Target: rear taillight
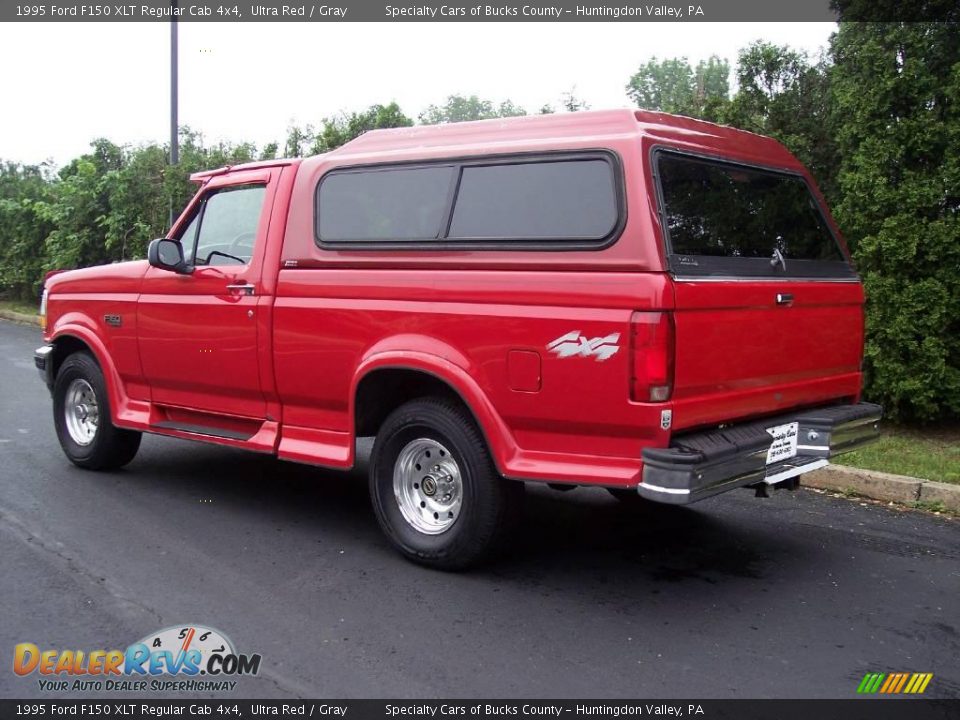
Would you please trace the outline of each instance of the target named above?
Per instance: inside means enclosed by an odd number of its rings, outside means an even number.
[[[664,402],[670,399],[673,385],[674,327],[672,312],[633,312],[631,319],[631,400],[638,402]]]

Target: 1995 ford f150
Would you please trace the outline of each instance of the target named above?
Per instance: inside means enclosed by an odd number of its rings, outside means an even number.
[[[36,351],[36,365],[53,395],[55,429],[67,458],[84,469],[116,469],[135,458],[142,431],[236,447],[330,468],[352,468],[358,437],[375,437],[368,480],[375,513],[390,542],[410,559],[440,568],[466,567],[496,551],[518,516],[524,481],[603,486],[625,502],[689,503],[739,487],[796,487],[797,477],[876,437],[882,408],[860,401],[864,294],[844,244],[811,175],[779,142],[753,134],[666,114],[617,110],[372,131],[325,155],[223,168],[192,176],[200,190],[166,237],[151,243],[147,260],[63,272],[48,279],[41,302],[46,344]]]

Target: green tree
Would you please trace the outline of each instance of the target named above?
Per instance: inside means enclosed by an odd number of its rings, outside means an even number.
[[[344,114],[324,119],[321,130],[316,135],[312,148],[314,154],[330,151],[370,130],[386,128],[408,127],[413,125],[413,120],[405,115],[395,101],[386,105],[376,104],[371,106],[364,111]]]
[[[836,195],[837,149],[834,139],[830,103],[830,66],[825,58],[812,63],[805,54],[786,47],[763,42],[755,42],[739,52],[736,74],[739,91],[722,113],[722,121],[740,128],[776,138],[785,144],[813,173],[825,195],[832,200]]]
[[[694,81],[693,72],[686,57],[659,60],[654,56],[631,77],[626,87],[627,95],[639,108],[678,114],[689,113],[694,103]]]
[[[313,130],[310,126],[303,128],[296,125],[291,125],[288,129],[284,147],[284,157],[291,158],[301,157],[305,154],[307,150],[315,141]]]
[[[97,139],[92,145],[92,151],[73,161],[60,171],[55,200],[41,207],[41,216],[54,228],[46,239],[46,250],[51,267],[72,268],[105,263],[112,260],[105,243],[105,226],[110,213],[109,182],[108,177],[121,169],[124,161],[123,149],[105,139]]]
[[[45,240],[53,226],[43,217],[43,209],[52,197],[52,181],[48,168],[44,166],[26,166],[8,162],[0,164],[0,286],[8,296],[18,300],[35,300],[39,291],[39,282],[45,266]]]
[[[840,162],[839,183],[840,200],[833,209],[852,246],[866,285],[868,304],[866,367],[868,396],[883,402],[892,416],[904,419],[932,420],[960,414],[960,33],[954,23],[876,23],[842,22],[832,44],[834,66],[831,78],[831,94]]]
[[[419,115],[420,123],[428,125],[526,115],[526,111],[508,99],[498,104],[490,100],[482,99],[475,95],[468,96],[458,95],[450,95],[442,105],[431,105]]]
[[[708,60],[699,62],[694,70],[686,57],[659,60],[655,57],[639,68],[626,85],[626,94],[639,108],[689,116],[710,120],[717,120],[729,99],[729,62],[712,55]]]
[[[204,145],[202,136],[184,127],[180,132],[180,163],[172,168],[168,163],[168,147],[154,144],[131,148],[119,146],[103,138],[91,144],[91,151],[71,161],[56,174],[47,166],[36,167],[0,162],[0,293],[19,299],[34,299],[45,270],[86,266],[143,257],[149,240],[165,233],[171,213],[178,214],[197,189],[188,179],[192,172],[250,161],[263,155],[252,143]],[[263,151],[275,155],[276,147]]]
[[[276,142],[271,142],[264,146],[259,155],[259,160],[273,160],[277,159],[279,148],[279,144]]]
[[[589,110],[590,106],[587,102],[576,95],[576,86],[561,94],[558,104],[561,111],[566,112],[576,112]],[[541,115],[548,114],[553,114],[557,112],[556,107],[550,103],[545,103],[536,113]]]
[[[730,68],[729,63],[715,55],[701,61],[697,64],[694,74],[697,95],[701,98],[729,98],[730,90],[729,84]]]
[[[575,112],[589,110],[590,106],[587,102],[576,95],[576,88],[574,85],[570,90],[563,93],[560,100],[560,105],[566,112]]]
[[[100,184],[105,193],[109,210],[103,217],[100,224],[103,231],[103,249],[108,259],[121,261],[145,256],[149,241],[163,234],[169,219],[170,203],[164,188],[168,159],[167,148],[155,145],[124,151],[124,159],[120,167],[104,174]]]

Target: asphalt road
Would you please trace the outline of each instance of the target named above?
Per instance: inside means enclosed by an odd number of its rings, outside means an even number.
[[[454,575],[425,570],[403,560],[388,547],[375,524],[361,476],[337,474],[223,448],[146,436],[137,459],[122,472],[98,474],[75,469],[62,455],[53,431],[50,398],[33,368],[32,351],[41,342],[37,329],[0,322],[0,697],[40,696],[36,676],[16,677],[11,670],[13,646],[20,641],[58,649],[121,648],[171,624],[202,623],[224,631],[242,652],[263,654],[261,675],[240,680],[236,697],[591,697],[638,698],[851,697],[865,672],[933,672],[927,696],[960,697],[960,522],[917,512],[907,512],[801,491],[759,499],[743,490],[684,509],[626,510],[601,490],[528,488],[525,525],[510,558],[481,571]]]

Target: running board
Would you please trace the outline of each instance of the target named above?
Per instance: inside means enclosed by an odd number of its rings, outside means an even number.
[[[242,441],[247,441],[251,439],[255,433],[241,431],[195,424],[183,423],[171,421],[163,421],[152,424],[151,428],[155,428],[163,430],[172,430],[220,438]]]

